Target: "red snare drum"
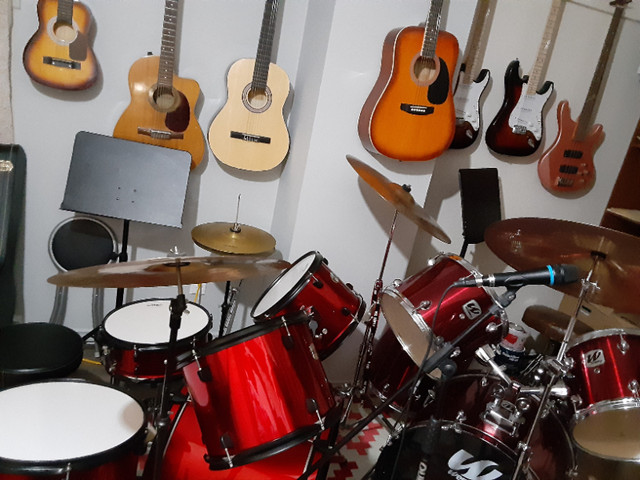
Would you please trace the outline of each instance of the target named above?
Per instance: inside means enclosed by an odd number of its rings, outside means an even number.
[[[203,434],[203,440],[208,452],[208,461],[213,469],[223,469],[245,464],[265,458],[311,438],[336,421],[339,413],[323,367],[316,353],[306,315],[300,314],[248,327],[213,341],[198,351],[179,357],[188,389],[193,399],[194,408]]]
[[[361,296],[355,292],[351,286],[343,283],[327,266],[327,261],[317,252],[309,252],[298,260],[288,269],[278,276],[258,300],[251,311],[251,315],[258,323],[302,310],[310,314],[312,322],[316,323],[314,342],[321,359],[325,359],[338,348],[340,344],[357,326],[364,314],[366,305]]]
[[[565,380],[572,396],[577,402],[578,411],[574,418],[572,435],[578,446],[593,455],[608,459],[640,461],[640,438],[638,434],[638,426],[640,422],[640,329],[606,329],[588,333],[577,338],[569,345],[566,355],[574,360],[574,366]]]
[[[259,461],[232,469],[213,471],[209,469],[209,464],[203,459],[207,452],[206,448],[202,441],[202,435],[191,400],[187,402],[178,408],[174,408],[175,415],[171,428],[169,440],[161,466],[161,480],[260,480],[287,479],[294,480],[298,478],[304,473],[308,461],[315,461],[319,459],[320,455],[314,452],[313,444],[304,442],[278,454]],[[146,464],[143,477],[144,480],[153,480],[154,456],[153,450]],[[309,479],[316,478],[315,472]]]
[[[420,422],[408,428],[383,449],[375,469],[375,479],[438,480],[454,478],[510,480],[515,470],[519,454],[518,443],[526,441],[539,405],[538,399],[530,395],[516,395],[514,390],[503,385],[498,378],[476,374],[464,374],[445,381],[441,402],[439,398],[426,409],[424,419],[433,416],[440,419],[433,441],[436,445],[430,458],[425,457],[430,435],[431,428],[428,422]],[[530,474],[525,477],[529,480],[560,480],[572,478],[566,475],[575,468],[570,438],[557,415],[551,412],[538,421],[531,440]],[[393,473],[395,463],[401,466]],[[400,443],[403,448],[398,452]]]
[[[460,257],[451,254],[435,256],[428,267],[401,282],[396,281],[393,286],[385,288],[381,296],[381,306],[386,320],[398,338],[403,348],[416,364],[420,365],[427,352],[433,334],[448,341],[453,340],[466,329],[496,301],[494,291],[476,287],[450,289],[449,293],[442,301],[434,324],[434,316],[442,295],[448,287],[461,278],[476,273],[468,263]],[[491,343],[497,343],[507,334],[508,322],[496,316],[491,316],[479,327],[478,331],[467,336],[460,346],[460,358],[466,359],[472,356],[478,347]],[[437,347],[434,341],[430,354],[435,352]],[[430,376],[437,377],[439,372],[435,371]]]
[[[103,322],[97,336],[98,343],[102,345],[105,358],[105,367],[110,374],[138,381],[161,379],[164,375],[170,335],[170,299],[150,299],[130,303],[109,313]],[[204,344],[212,323],[211,315],[203,307],[189,301],[182,315],[175,349],[176,355],[190,351],[193,347]],[[177,376],[181,374],[177,369],[172,376]]]
[[[0,479],[6,480],[39,479],[46,478],[59,480],[136,480],[138,457],[144,447],[145,423],[145,412],[137,401],[128,395],[112,387],[80,381],[57,380],[24,385],[0,391]]]

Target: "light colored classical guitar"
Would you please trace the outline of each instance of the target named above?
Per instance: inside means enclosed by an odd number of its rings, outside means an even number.
[[[98,64],[88,38],[93,23],[93,19],[89,10],[84,4],[70,0],[39,0],[37,9],[39,24],[38,29],[30,39],[23,52],[23,64],[26,71],[33,81],[54,88],[66,90],[80,90],[90,88],[97,79],[99,72]]]
[[[487,146],[497,153],[514,156],[525,156],[533,154],[539,147],[543,134],[543,109],[553,91],[553,82],[544,80],[542,74],[546,67],[551,47],[561,16],[562,0],[553,0],[534,66],[528,76],[520,77],[518,60],[513,60],[508,66],[504,77],[505,89],[503,104],[488,128],[485,137]]]
[[[251,171],[264,171],[272,169],[281,163],[288,154],[290,142],[289,134],[283,113],[284,105],[289,95],[290,85],[289,79],[285,71],[271,61],[272,47],[279,0],[266,0],[256,59],[241,59],[233,63],[227,74],[227,101],[214,118],[210,127],[208,137],[210,146],[217,159],[222,163],[235,168]]]
[[[195,106],[200,94],[200,87],[195,80],[178,77],[174,72],[176,55],[176,34],[178,14],[178,0],[165,0],[165,6],[160,57],[149,55],[136,61],[130,69],[128,78],[131,97],[131,102],[118,120],[113,132],[113,137],[185,151],[191,154],[191,170],[199,165],[204,155],[205,147],[204,135],[194,113]]]
[[[425,27],[414,26],[395,29],[387,34],[383,46],[380,74],[360,113],[358,124],[358,133],[364,147],[372,153],[403,161],[425,161],[437,157],[450,146],[455,130],[455,113],[452,92],[452,81],[459,51],[457,39],[451,34],[440,30],[440,20],[443,0],[432,0]]]
[[[559,103],[557,112],[559,128],[557,137],[549,149],[543,154],[538,163],[538,175],[543,186],[549,191],[562,192],[573,192],[589,189],[595,181],[595,170],[593,162],[594,153],[604,140],[603,125],[593,123],[595,108],[612,48],[622,16],[623,7],[632,0],[615,0],[615,9],[586,99],[581,112],[576,122],[572,121],[568,101],[564,100]]]

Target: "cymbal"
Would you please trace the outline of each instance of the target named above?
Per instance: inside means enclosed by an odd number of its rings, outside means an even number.
[[[178,267],[179,265],[181,284],[190,284],[242,280],[249,277],[263,275],[290,267],[290,263],[283,260],[267,259],[256,257],[223,256],[219,257],[190,257],[160,258],[102,265],[67,271],[48,278],[48,282],[58,286],[102,288],[124,288],[169,286],[178,284]]]
[[[617,312],[632,313],[640,313],[640,302],[636,301],[640,294],[640,238],[614,230],[598,226],[562,220],[539,218],[514,218],[494,223],[485,230],[485,242],[498,257],[516,270],[523,270],[539,268],[545,265],[562,263],[575,265],[581,270],[581,278],[586,278],[588,273],[592,271],[590,281],[596,284],[597,288],[591,290],[585,298],[592,303],[611,307]],[[556,290],[575,296],[580,296],[581,281],[569,284],[553,286]]]
[[[451,240],[433,218],[429,216],[423,208],[416,204],[411,194],[400,185],[392,182],[374,169],[350,155],[347,155],[347,160],[356,171],[361,178],[368,184],[384,199],[393,205],[397,211],[416,224],[422,229],[447,244],[451,243]]]
[[[274,237],[268,233],[255,227],[247,225],[235,223],[214,222],[199,225],[192,229],[191,233],[194,243],[204,249],[210,251],[215,251],[233,254],[251,254],[255,255],[272,251],[275,247],[276,241]]]
[[[533,305],[528,307],[523,314],[522,321],[527,325],[546,337],[557,342],[562,342],[570,320],[571,316],[567,314],[543,305]],[[592,328],[580,320],[576,319],[571,338],[593,331]]]

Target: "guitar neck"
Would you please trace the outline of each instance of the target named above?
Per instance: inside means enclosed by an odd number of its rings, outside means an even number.
[[[57,13],[57,21],[65,24],[72,25],[73,11],[73,0],[58,0]]]
[[[574,135],[574,140],[581,141],[586,138],[589,129],[593,122],[595,107],[598,98],[607,64],[609,59],[614,40],[622,17],[623,7],[617,4],[605,40],[587,96],[578,120],[577,126]]]
[[[534,95],[540,88],[543,82],[542,73],[547,62],[554,35],[557,29],[560,17],[562,2],[564,0],[553,0],[542,39],[534,66],[529,75],[529,79],[527,83],[527,95]]]
[[[277,14],[278,6],[278,0],[266,0],[257,52],[252,81],[252,88],[256,90],[262,91],[266,89],[269,69],[271,59]]]
[[[490,14],[490,0],[478,0],[467,44],[467,50],[463,61],[464,67],[461,78],[462,84],[469,84],[474,81],[478,74],[478,68],[481,64],[480,58],[480,47],[482,34],[488,18]]]
[[[432,0],[429,13],[425,25],[425,29],[421,54],[425,58],[435,58],[436,45],[440,27],[441,13],[444,0]]]
[[[176,43],[176,37],[179,1],[177,0],[165,0],[164,18],[163,23],[161,47],[159,63],[158,79],[157,82],[159,89],[164,88],[171,90],[173,87],[173,78],[175,67]]]

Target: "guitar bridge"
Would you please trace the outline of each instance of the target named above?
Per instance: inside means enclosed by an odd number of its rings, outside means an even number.
[[[142,135],[146,135],[154,139],[166,140],[177,139],[183,139],[184,135],[179,132],[166,131],[148,128],[138,127],[137,132]]]
[[[81,70],[81,63],[79,62],[62,59],[49,56],[43,56],[43,64],[52,65],[52,66],[64,68],[72,70]]]
[[[235,131],[230,131],[230,137],[236,139],[244,140],[244,141],[257,143],[270,144],[272,139],[269,137],[259,135],[251,134],[244,133]]]
[[[558,177],[557,180],[556,185],[559,187],[572,187],[574,183],[575,182],[571,179],[562,177]]]
[[[410,104],[402,103],[400,107],[402,111],[406,112],[412,115],[428,115],[434,113],[434,107],[430,106],[426,106]]]
[[[527,133],[527,129],[525,126],[521,125],[515,125],[512,130],[514,134],[520,135],[524,135]]]

